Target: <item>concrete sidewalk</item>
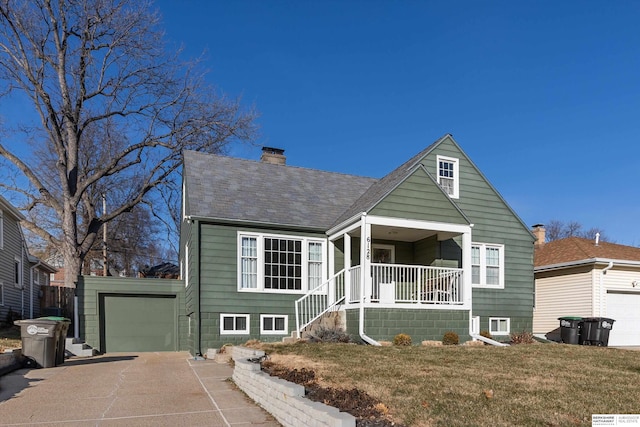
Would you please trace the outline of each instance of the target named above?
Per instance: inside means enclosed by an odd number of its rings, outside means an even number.
[[[0,378],[0,425],[84,426],[279,426],[278,422],[244,395],[229,379],[233,371],[229,365],[203,360],[193,360],[187,352],[124,354],[116,353],[84,359],[69,359],[61,366],[47,369],[19,370]]]

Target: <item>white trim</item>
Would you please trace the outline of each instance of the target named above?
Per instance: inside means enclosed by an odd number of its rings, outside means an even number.
[[[0,250],[4,249],[4,214],[2,210],[0,208]]]
[[[250,314],[224,313],[220,313],[220,335],[249,335],[250,331]],[[224,330],[224,319],[230,317],[234,319],[234,329],[235,327],[235,319],[240,318],[246,318],[246,329],[238,330],[239,329],[229,330]]]
[[[328,230],[326,233],[329,237],[330,240],[334,240],[340,237],[343,233],[347,233],[360,227],[360,220],[365,212],[361,212],[346,220],[334,227]]]
[[[283,294],[305,294],[309,289],[309,243],[320,243],[322,256],[322,275],[320,283],[324,283],[327,279],[327,266],[328,262],[327,247],[327,239],[306,236],[238,231],[237,236],[236,261],[237,263],[237,290],[240,292],[257,292]],[[264,287],[265,275],[264,267],[265,263],[264,238],[292,240],[301,241],[301,259],[302,263],[301,268],[301,289],[290,290],[288,289],[273,289]],[[242,237],[256,238],[257,247],[257,282],[255,288],[242,288]]]
[[[460,179],[459,170],[459,159],[450,157],[442,156],[438,155],[436,158],[436,174],[437,182],[441,187],[451,198],[455,199],[459,199],[459,183]],[[449,194],[447,191],[440,183],[441,178],[440,173],[440,162],[444,162],[449,163],[453,165],[453,170],[451,171],[453,175],[451,179],[453,182],[453,193]]]
[[[23,280],[23,276],[24,274],[22,261],[21,257],[15,256],[14,259],[14,287],[21,289],[25,288],[24,287]],[[16,265],[18,266],[17,271],[17,277],[15,277],[16,273]]]
[[[34,278],[33,282],[34,284],[39,286],[40,284],[40,272],[37,268],[33,270]]]
[[[510,318],[506,317],[490,317],[489,320],[489,331],[491,335],[496,335],[500,336],[509,335],[510,333]],[[492,325],[493,320],[494,321],[498,321],[499,324],[504,321],[506,321],[506,326],[507,330],[505,331],[497,331],[493,330]]]
[[[467,232],[471,232],[471,225],[465,224],[442,223],[440,222],[415,220],[369,215],[367,217],[367,223],[372,225],[393,226],[391,227],[409,228],[447,232],[461,234]]]
[[[272,314],[260,314],[260,335],[286,335],[289,333],[288,324],[288,315]],[[275,329],[275,318],[284,318],[284,330],[279,330],[273,329],[275,330],[268,331],[264,329],[264,322],[263,324],[265,318],[273,318],[273,325]]]
[[[470,248],[479,247],[480,251],[480,283],[473,283],[473,276],[472,272],[473,264],[469,270],[472,283],[472,287],[476,288],[497,289],[504,289],[505,285],[504,275],[505,273],[505,245],[501,244],[485,243],[473,242]],[[486,260],[486,249],[490,248],[498,249],[499,253],[499,285],[486,284],[486,271],[487,267]]]

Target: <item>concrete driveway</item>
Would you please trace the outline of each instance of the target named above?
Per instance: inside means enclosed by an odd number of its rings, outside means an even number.
[[[249,399],[228,379],[232,374],[231,366],[210,361],[193,360],[187,352],[141,353],[132,354],[116,353],[84,359],[67,359],[63,365],[52,368],[27,370],[21,369],[0,378],[0,425],[81,426],[280,426],[273,418]]]

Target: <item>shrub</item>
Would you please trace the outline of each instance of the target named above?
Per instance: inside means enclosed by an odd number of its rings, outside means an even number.
[[[309,337],[309,341],[314,342],[346,343],[351,343],[352,341],[351,336],[343,330],[336,328],[332,328],[320,327],[312,333]]]
[[[402,333],[400,333],[395,336],[393,340],[393,344],[397,346],[408,346],[412,345],[412,340],[410,335]]]
[[[512,333],[510,336],[512,344],[531,344],[535,342],[532,332],[523,331],[519,333]]]
[[[443,345],[458,345],[459,343],[459,338],[458,334],[452,331],[451,331],[444,333],[443,339],[442,341]]]

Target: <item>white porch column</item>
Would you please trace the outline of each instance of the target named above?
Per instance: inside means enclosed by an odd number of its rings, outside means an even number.
[[[367,221],[367,216],[363,214],[361,222],[361,251],[360,255],[361,267],[361,290],[362,294],[360,298],[361,302],[370,301],[371,295],[371,273],[370,269],[371,259],[371,225]]]
[[[464,305],[468,306],[470,311],[472,309],[472,294],[471,273],[472,269],[471,260],[471,251],[472,241],[471,230],[462,233],[462,257],[463,279],[463,301]]]
[[[346,232],[343,237],[344,242],[344,258],[345,280],[345,303],[348,304],[350,300],[351,286],[351,271],[350,273],[351,265],[351,236]]]
[[[335,275],[335,244],[333,240],[329,240],[328,245],[328,269],[329,279]],[[334,280],[334,283],[329,283],[328,290],[328,303],[333,304],[336,299],[336,288],[335,290],[336,284]]]

